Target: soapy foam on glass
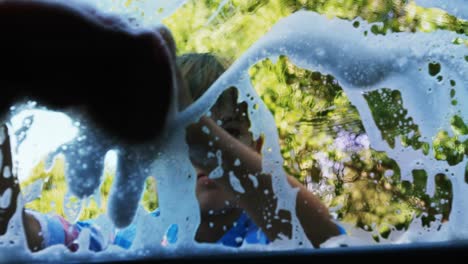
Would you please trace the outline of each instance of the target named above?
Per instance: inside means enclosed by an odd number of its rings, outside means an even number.
[[[351,102],[358,110],[364,125],[370,147],[379,151],[384,151],[400,165],[402,179],[411,180],[411,171],[422,164],[428,173],[428,193],[434,192],[434,175],[448,169],[453,188],[453,206],[450,219],[439,231],[423,228],[419,219],[414,220],[407,232],[392,232],[388,240],[380,243],[405,243],[423,241],[441,241],[468,238],[468,214],[463,195],[468,192],[468,187],[462,177],[467,159],[455,166],[450,166],[444,161],[435,160],[433,150],[426,156],[421,151],[402,146],[397,139],[394,149],[390,147],[382,138],[362,93],[386,87],[399,90],[410,115],[419,126],[423,138],[430,138],[441,129],[450,131],[450,118],[453,113],[468,113],[466,104],[461,99],[456,106],[450,104],[449,90],[426,73],[417,69],[427,67],[428,61],[438,61],[442,66],[442,74],[445,78],[457,81],[457,98],[468,98],[466,89],[468,65],[464,59],[467,48],[450,44],[457,34],[439,31],[430,34],[418,33],[401,33],[384,36],[364,35],[364,31],[371,27],[365,22],[360,20],[362,26],[358,29],[353,28],[350,22],[337,19],[331,20],[311,12],[298,12],[282,20],[230,67],[197,102],[179,115],[171,127],[171,132],[150,170],[158,182],[161,216],[157,218],[149,216],[140,208],[134,221],[138,225],[135,241],[129,251],[113,246],[100,253],[89,252],[86,248],[89,233],[83,232],[78,240],[81,248],[78,253],[71,253],[59,244],[34,254],[28,253],[18,211],[13,218],[7,235],[0,238],[2,261],[15,260],[74,261],[122,259],[150,256],[159,257],[205,254],[213,251],[230,253],[240,251],[272,250],[297,248],[298,242],[303,242],[304,248],[310,248],[297,219],[293,218],[293,241],[279,240],[268,246],[244,245],[239,249],[195,243],[193,238],[200,219],[194,190],[196,175],[188,157],[188,147],[185,142],[185,126],[205,114],[224,90],[233,86],[239,89],[239,101],[247,101],[254,139],[265,134],[264,147],[262,151],[264,172],[272,175],[274,192],[280,199],[278,210],[285,209],[294,214],[296,192],[286,183],[278,141],[278,136],[273,118],[253,89],[247,70],[257,62],[266,58],[274,59],[285,54],[296,66],[333,75],[343,88]],[[351,235],[333,238],[323,244],[324,247],[333,247],[344,243],[350,245],[364,245],[375,244],[368,232],[344,225]],[[128,10],[123,8],[123,1],[99,1],[96,5],[103,10],[128,16],[140,8],[151,8],[138,1]],[[177,243],[164,248],[159,243],[170,225],[177,225],[179,230]],[[107,215],[101,215],[97,221],[103,226],[113,226]],[[146,26],[159,20],[149,18],[139,25]],[[22,170],[23,162],[32,159],[18,157]],[[24,204],[23,199],[18,199],[18,209]],[[178,8],[185,1],[175,1]],[[21,143],[34,142],[31,137]],[[254,101],[250,100],[248,95],[254,95]],[[339,140],[336,147],[343,147]],[[12,138],[12,145],[18,143]],[[36,118],[34,123],[42,123]]]
[[[446,11],[450,14],[455,16],[459,18],[467,20],[468,18],[468,6],[467,6],[465,1],[463,0],[452,0],[448,1],[444,0],[415,0],[416,4],[423,7],[432,8],[438,8]]]

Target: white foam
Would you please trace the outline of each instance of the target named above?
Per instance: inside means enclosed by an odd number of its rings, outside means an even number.
[[[224,171],[222,167],[222,152],[219,150],[217,150],[216,153],[217,165],[218,165],[215,169],[210,172],[209,177],[209,178],[213,179],[217,179],[223,176],[224,175]]]
[[[24,130],[26,125],[27,129],[27,137],[17,145],[17,151],[15,156],[18,161],[18,177],[21,182],[27,179],[33,167],[48,153],[76,137],[78,130],[72,123],[72,120],[66,115],[62,113],[43,110],[25,110],[18,113],[11,118],[12,134]],[[23,122],[31,116],[34,116],[34,122],[28,126]]]
[[[442,9],[446,11],[450,14],[463,19],[468,20],[468,5],[466,5],[466,1],[464,0],[416,0],[415,2],[419,5],[424,7],[431,8],[437,8]]]

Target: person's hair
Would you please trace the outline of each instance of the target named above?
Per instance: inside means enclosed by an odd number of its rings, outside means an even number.
[[[177,57],[176,61],[177,65],[189,88],[193,100],[197,99],[223,74],[226,68],[221,59],[210,53],[189,53]]]
[[[177,57],[176,62],[177,66],[189,89],[192,99],[196,100],[202,96],[210,87],[226,70],[226,62],[214,55],[209,53],[189,53],[181,56]],[[245,102],[238,104],[237,100],[238,98],[238,90],[234,87],[230,87],[224,91],[217,100],[212,109],[223,109],[223,105],[227,104],[238,105],[239,109],[243,112],[247,111],[247,103]],[[250,120],[247,118],[247,126],[250,126]]]

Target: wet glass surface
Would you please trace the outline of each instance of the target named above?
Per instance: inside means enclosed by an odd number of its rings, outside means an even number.
[[[19,205],[44,215],[58,215],[72,224],[90,220],[99,231],[85,226],[76,238],[78,253],[70,253],[71,246],[57,245],[31,254],[25,242],[19,213],[12,218],[8,235],[0,237],[0,252],[8,252],[7,259],[20,256],[26,260],[43,259],[51,255],[71,260],[105,260],[150,257],[205,255],[215,252],[259,252],[267,250],[312,250],[316,247],[329,248],[392,244],[451,241],[468,237],[466,194],[468,190],[468,107],[466,103],[468,78],[468,22],[462,18],[468,4],[462,1],[445,6],[441,1],[288,1],[175,1],[169,5],[148,1],[87,1],[90,5],[128,20],[131,27],[154,28],[162,22],[171,31],[175,41],[178,59],[174,60],[186,82],[177,87],[185,95],[179,96],[179,112],[174,116],[161,140],[127,152],[125,146],[110,147],[93,134],[94,128],[86,125],[86,118],[40,110],[35,103],[16,105],[9,123],[16,171],[3,170],[3,178],[15,173],[19,178],[22,195]],[[340,236],[334,231],[317,234],[316,230],[327,230],[328,221],[320,221],[323,208],[328,209],[331,220],[347,233]],[[132,238],[127,246],[115,245],[118,232]],[[7,208],[8,192],[2,191],[0,206]],[[100,250],[90,249],[93,238],[103,245]],[[63,133],[50,134],[49,127],[62,127]],[[124,165],[126,160],[136,161],[132,166]],[[8,165],[3,154],[2,168]],[[216,54],[206,58],[198,54]]]

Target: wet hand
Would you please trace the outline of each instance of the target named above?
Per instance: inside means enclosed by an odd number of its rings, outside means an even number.
[[[0,85],[2,89],[0,100],[0,117],[6,116],[9,109],[13,104],[27,100],[33,100],[52,110],[59,110],[78,114],[95,126],[107,137],[126,144],[143,144],[156,140],[164,128],[174,100],[174,91],[175,46],[169,31],[163,27],[153,30],[148,29],[136,31],[130,28],[119,18],[105,15],[75,2],[73,6],[65,3],[2,1],[0,5],[0,31],[2,38],[0,45],[0,56],[2,60],[0,67]]]

